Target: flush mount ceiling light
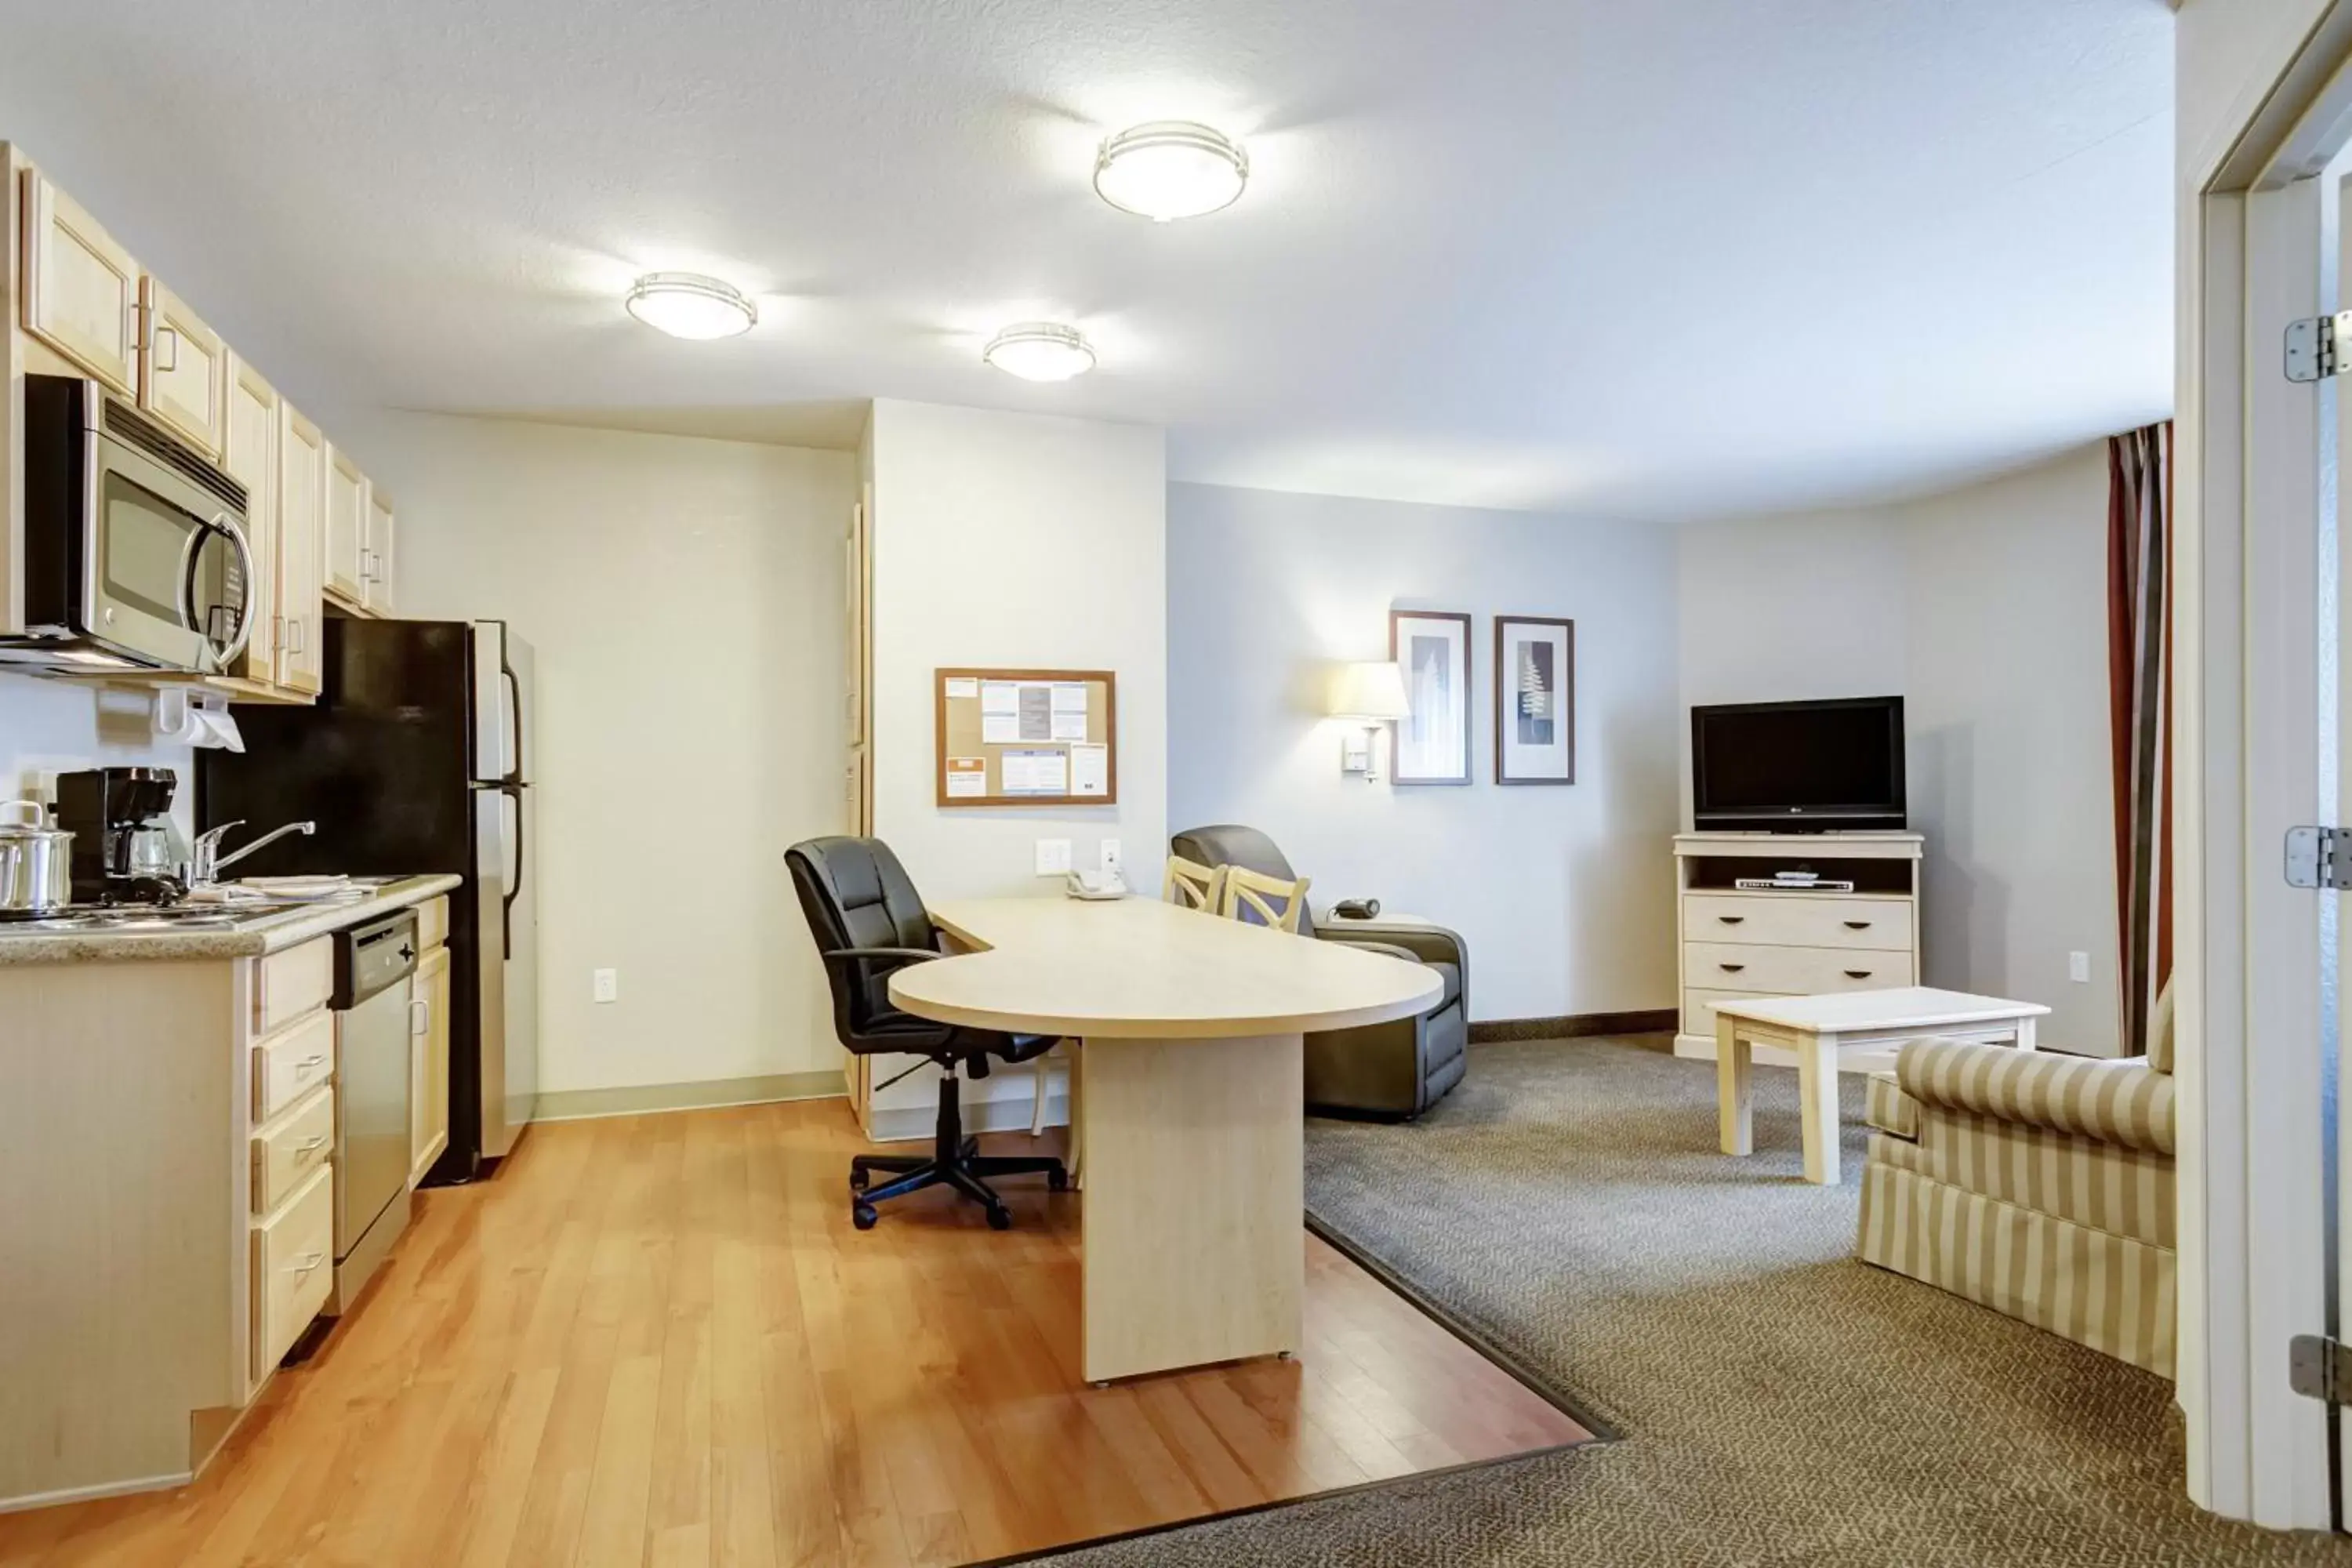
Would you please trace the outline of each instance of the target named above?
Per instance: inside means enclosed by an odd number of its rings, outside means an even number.
[[[1157,121],[1135,127],[1105,140],[1099,151],[1094,178],[1095,189],[1110,205],[1161,222],[1204,215],[1229,205],[1241,195],[1248,176],[1248,157],[1241,145],[1211,127],[1189,121]]]
[[[758,320],[755,303],[736,288],[718,279],[687,272],[655,272],[637,279],[625,300],[626,309],[635,319],[677,338],[708,341],[747,331]]]
[[[1095,367],[1095,353],[1075,328],[1056,323],[1035,321],[1009,326],[996,334],[983,349],[983,361],[996,368],[1024,379],[1041,383],[1068,380]]]

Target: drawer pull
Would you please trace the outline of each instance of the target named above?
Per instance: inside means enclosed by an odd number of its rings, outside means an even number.
[[[1869,929],[1874,922],[1867,921],[1857,921],[1850,920],[1843,922],[1845,927],[1850,930],[1860,931]]]
[[[310,1138],[298,1146],[295,1152],[298,1156],[314,1152],[325,1146],[330,1142],[328,1135],[320,1134]]]
[[[1719,963],[1718,968],[1727,973],[1739,973],[1747,967],[1744,963]]]
[[[1843,972],[1847,977],[1856,979],[1863,979],[1871,977],[1873,972],[1868,970],[1859,970],[1848,969]]]
[[[305,1071],[324,1065],[328,1058],[324,1054],[313,1054],[299,1059],[295,1065],[299,1070]]]
[[[1728,925],[1734,925],[1744,923],[1746,917],[1733,916],[1717,916],[1719,922]]]
[[[313,1252],[305,1255],[302,1259],[291,1267],[289,1271],[299,1278],[315,1270],[324,1260],[326,1255],[322,1252]]]

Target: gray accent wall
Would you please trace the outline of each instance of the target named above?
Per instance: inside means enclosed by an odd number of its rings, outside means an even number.
[[[1934,985],[2022,997],[2053,1007],[2041,1033],[2043,1045],[2102,1057],[2120,1050],[2105,642],[2106,465],[2103,442],[2013,475],[1916,500],[1875,508],[1688,526],[1679,531],[1681,704],[1902,693],[1906,696],[1911,826],[1927,836],[1922,942],[1926,981]],[[2068,952],[2090,954],[2088,981],[2068,979]],[[1687,721],[1684,721],[1682,812],[1687,819]]]
[[[1361,894],[1460,931],[1470,945],[1472,1017],[1486,1020],[1672,1007],[1676,987],[1671,837],[1677,825],[1676,582],[1674,531],[1652,526],[1178,483],[1168,487],[1169,822],[1171,829],[1230,820],[1264,828],[1313,884],[1313,904]],[[1325,714],[1328,674],[1337,662],[1383,658],[1391,605],[1472,613],[1472,785],[1371,785],[1339,772],[1344,727]],[[1493,778],[1494,616],[1497,613],[1575,618],[1578,781],[1568,786],[1496,786]]]

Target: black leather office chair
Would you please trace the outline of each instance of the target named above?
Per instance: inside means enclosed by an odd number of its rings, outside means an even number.
[[[1342,942],[1424,964],[1437,973],[1443,986],[1438,1002],[1420,1016],[1341,1030],[1307,1033],[1305,1037],[1305,1100],[1310,1109],[1328,1113],[1387,1120],[1408,1120],[1427,1110],[1461,1081],[1467,1068],[1467,947],[1457,934],[1442,927],[1388,924],[1369,930],[1315,925],[1310,910],[1301,910],[1300,934],[1325,941]],[[1297,876],[1269,836],[1253,827],[1223,824],[1181,831],[1171,838],[1171,852],[1204,865],[1242,867],[1287,881]]]
[[[887,998],[887,976],[899,967],[944,956],[922,901],[892,850],[878,839],[831,836],[794,845],[785,854],[802,906],[825,965],[839,1042],[854,1054],[919,1054],[943,1068],[934,1150],[929,1157],[858,1155],[851,1161],[852,1221],[862,1231],[876,1224],[877,1203],[945,1183],[984,1206],[992,1228],[1009,1229],[1011,1215],[983,1177],[1044,1173],[1054,1190],[1066,1189],[1067,1174],[1061,1160],[1048,1157],[982,1157],[961,1131],[958,1067],[976,1079],[987,1077],[992,1058],[1018,1063],[1044,1054],[1058,1042],[1055,1037],[1007,1034],[935,1022],[898,1010]],[[877,1187],[868,1184],[877,1172],[895,1178]]]

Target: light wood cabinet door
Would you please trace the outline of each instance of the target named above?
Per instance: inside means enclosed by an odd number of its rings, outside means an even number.
[[[281,589],[278,521],[279,479],[279,403],[274,389],[248,363],[231,356],[224,468],[248,491],[247,531],[252,549],[255,579],[248,590],[254,608],[253,631],[240,663],[232,673],[264,684],[277,685],[278,648],[286,612]]]
[[[412,1187],[421,1181],[447,1146],[450,1030],[449,1005],[451,989],[449,956],[446,947],[433,947],[425,952],[416,968],[411,1023],[412,1043]]]
[[[368,505],[363,552],[364,604],[375,615],[389,616],[394,613],[394,570],[396,523],[392,503],[383,490],[371,481],[368,487]]]
[[[279,412],[278,509],[280,632],[278,641],[276,682],[282,689],[314,695],[321,689],[321,659],[326,444],[319,428],[281,399]]]
[[[33,170],[23,174],[25,225],[22,318],[25,328],[127,398],[139,391],[140,270],[136,262],[80,206]]]
[[[365,547],[368,504],[366,478],[350,458],[331,444],[327,445],[325,593],[354,611],[365,609]]]
[[[223,452],[226,422],[226,352],[221,339],[152,275],[142,279],[142,296],[144,333],[139,399],[141,405],[199,448],[217,458]]]

